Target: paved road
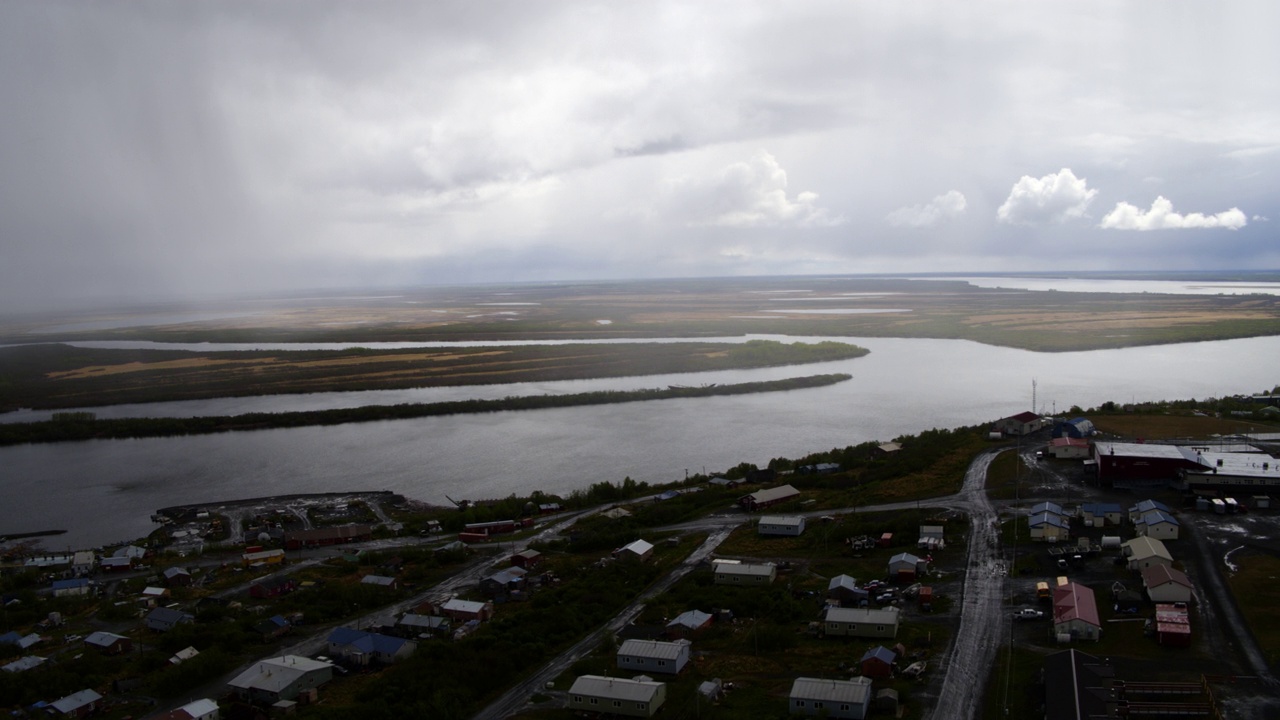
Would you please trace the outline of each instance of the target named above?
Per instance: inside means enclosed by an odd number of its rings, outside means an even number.
[[[977,455],[967,471],[962,491],[953,500],[952,507],[964,507],[970,518],[969,554],[963,588],[960,625],[949,652],[941,663],[944,679],[937,703],[930,717],[940,720],[964,720],[977,717],[987,678],[1007,629],[1003,621],[1002,602],[1006,569],[1000,559],[997,516],[984,490],[988,467],[1000,449]]]

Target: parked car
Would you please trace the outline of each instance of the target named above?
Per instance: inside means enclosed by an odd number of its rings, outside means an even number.
[[[1033,608],[1023,608],[1014,612],[1013,617],[1020,620],[1030,620],[1039,619],[1044,617],[1044,612]]]

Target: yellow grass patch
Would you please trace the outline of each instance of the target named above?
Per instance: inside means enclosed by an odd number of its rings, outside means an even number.
[[[158,370],[175,370],[233,365],[258,365],[276,362],[274,358],[247,360],[222,360],[206,358],[189,358],[177,360],[150,363],[134,362],[115,365],[105,365],[89,366],[73,370],[47,373],[48,379],[77,379]]]

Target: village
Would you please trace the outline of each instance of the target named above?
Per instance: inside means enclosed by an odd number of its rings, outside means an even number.
[[[5,548],[0,700],[15,716],[200,718],[333,717],[374,704],[430,703],[439,717],[776,717],[782,714],[834,717],[1261,717],[1274,710],[1277,629],[1269,614],[1274,592],[1238,592],[1231,576],[1250,577],[1275,569],[1280,516],[1270,506],[1280,480],[1280,432],[1146,442],[1099,431],[1091,420],[1021,413],[980,429],[867,444],[773,469],[743,468],[659,487],[601,485],[579,498],[532,497],[433,509],[389,493],[300,496],[164,509],[152,536],[123,546],[49,555],[29,541],[10,541]],[[923,466],[941,483],[923,495],[902,490]]]

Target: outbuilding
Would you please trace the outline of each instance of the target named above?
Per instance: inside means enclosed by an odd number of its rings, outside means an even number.
[[[877,679],[887,679],[892,677],[895,663],[897,656],[895,652],[883,646],[877,646],[865,652],[860,661],[861,674],[866,677]]]
[[[843,574],[832,578],[828,585],[827,597],[838,602],[841,607],[857,607],[867,605],[869,600],[869,592],[857,586],[856,578]]]
[[[647,560],[652,556],[654,549],[654,545],[642,539],[638,539],[624,546],[616,551],[615,556],[621,559],[630,559],[637,560],[642,562]]]
[[[892,556],[888,562],[888,573],[891,578],[895,578],[900,582],[914,582],[918,575],[926,573],[928,568],[928,561],[906,552]]]

